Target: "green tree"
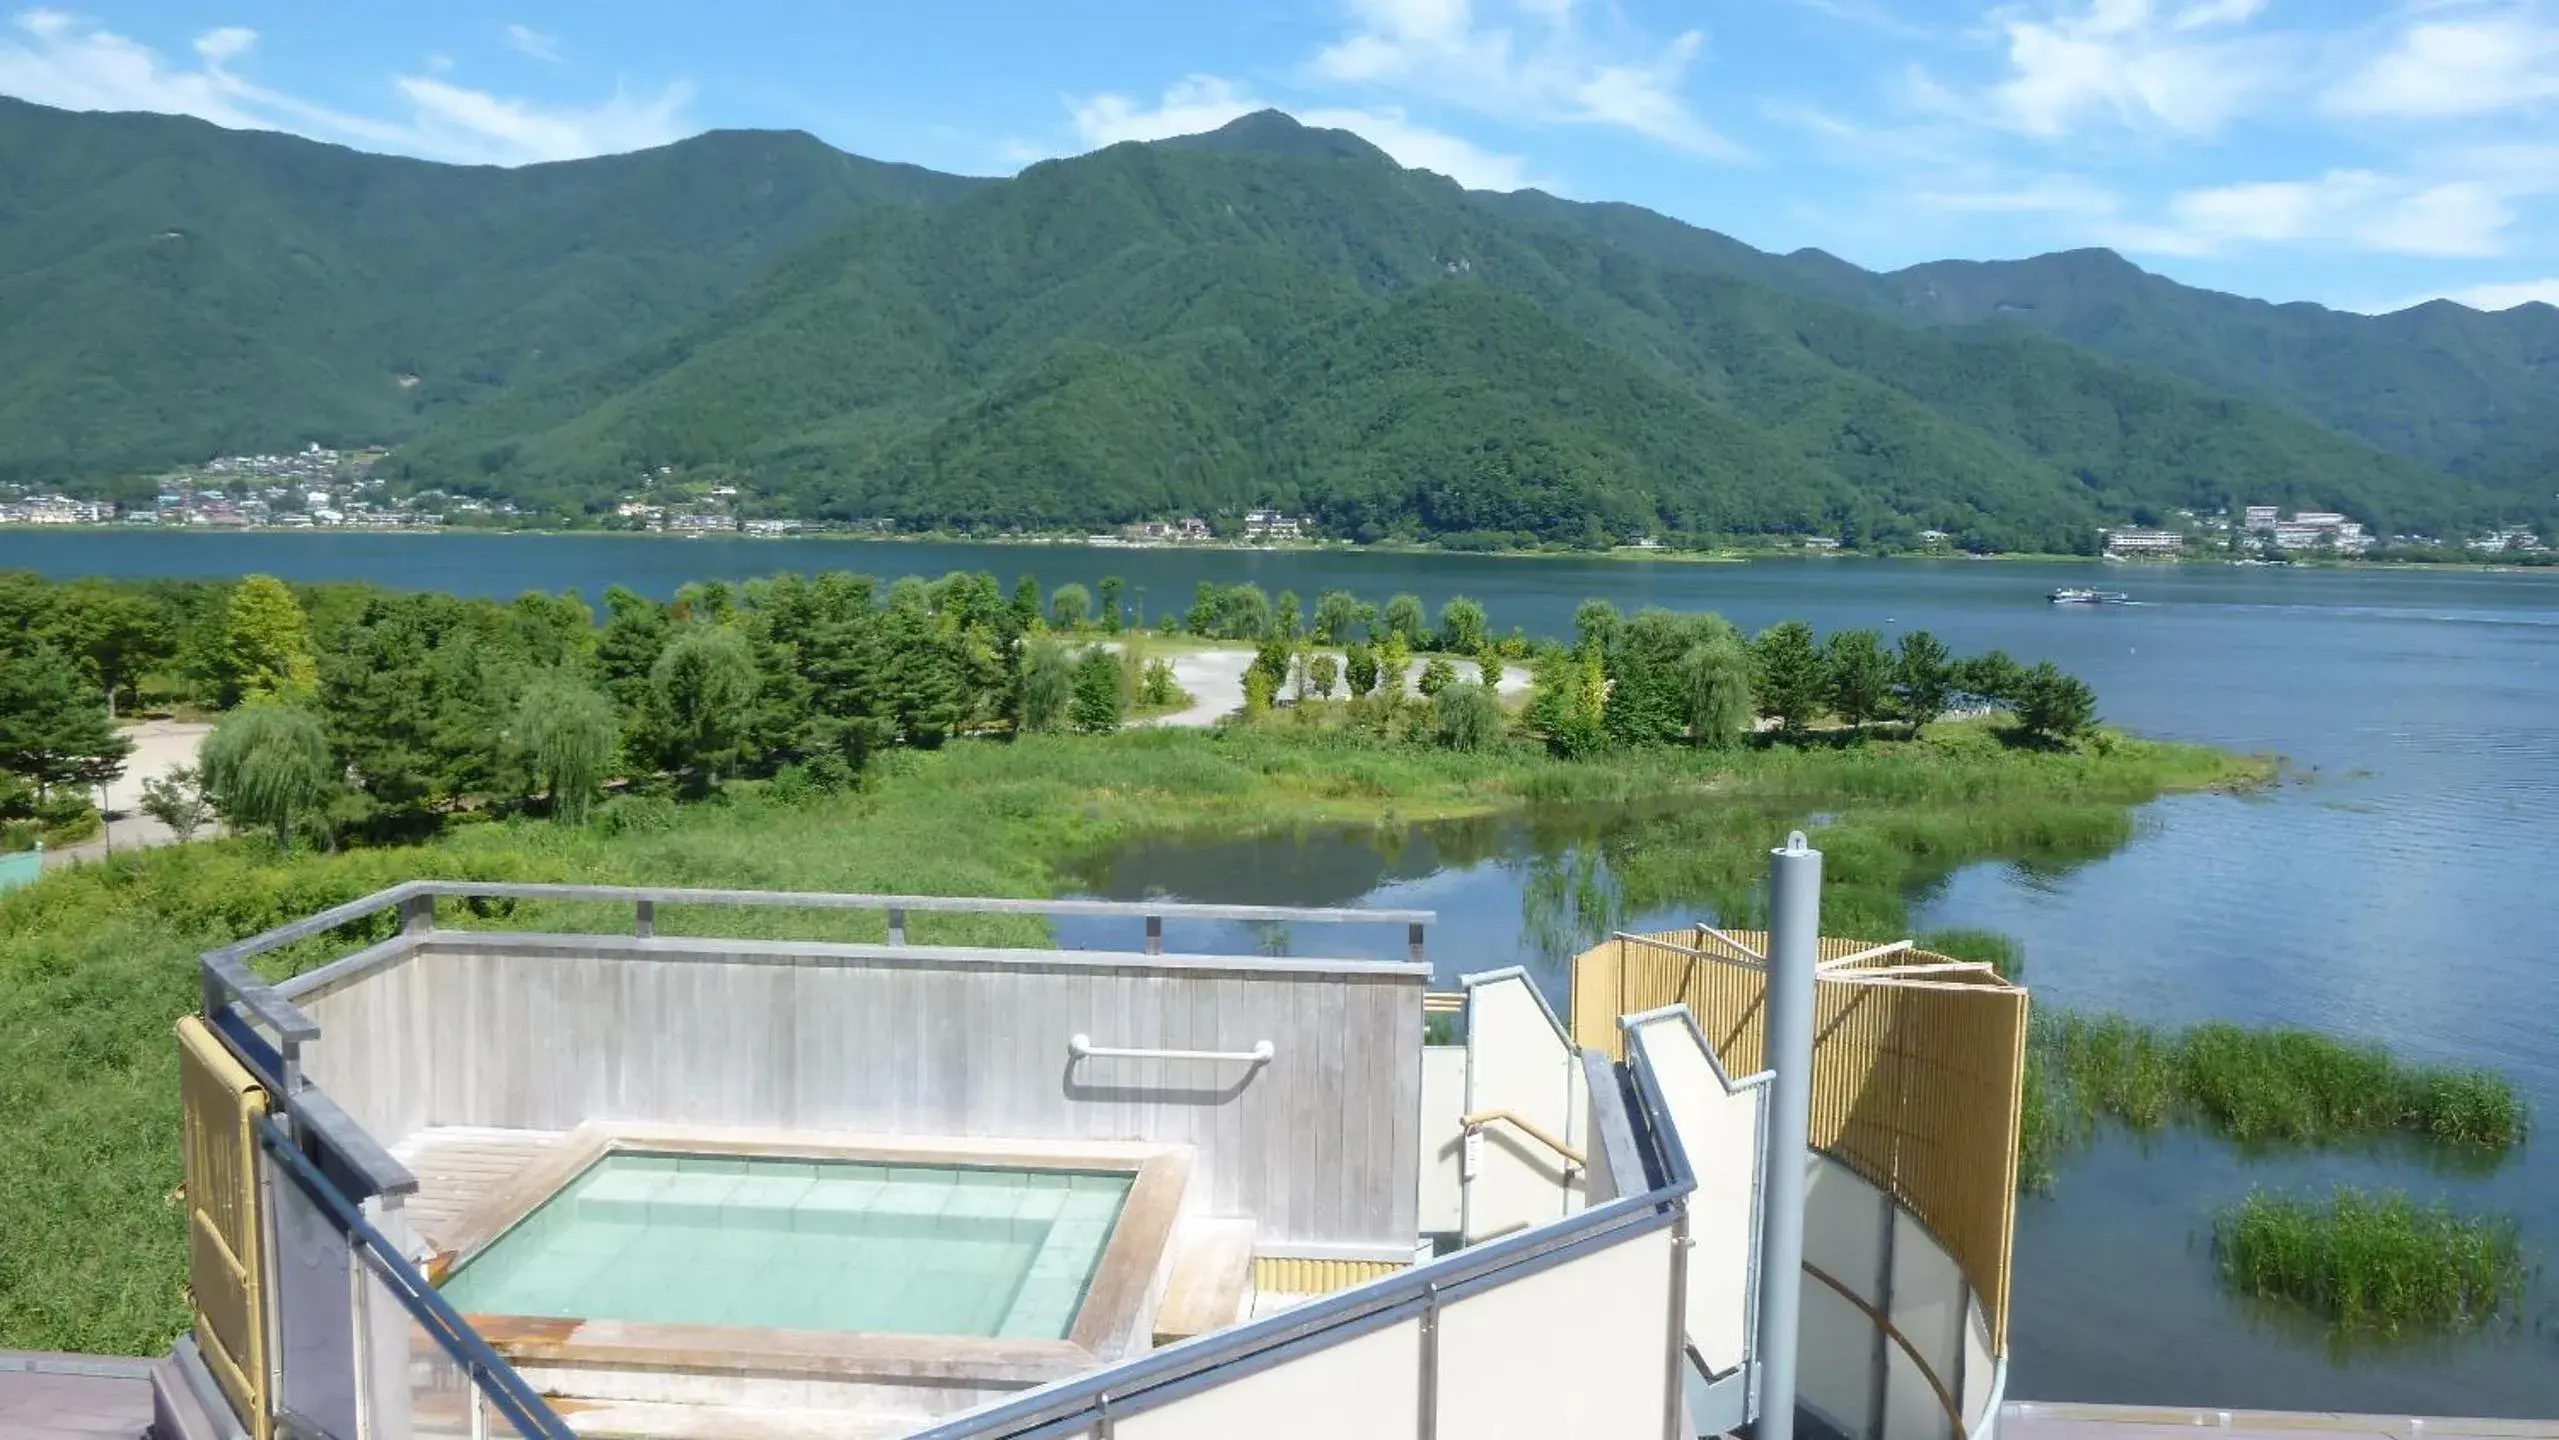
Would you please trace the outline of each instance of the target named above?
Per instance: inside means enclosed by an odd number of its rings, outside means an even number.
[[[212,817],[212,808],[204,793],[200,770],[182,765],[143,780],[139,802],[142,812],[167,827],[177,842],[186,844]]]
[[[1018,578],[1008,606],[1015,628],[1022,633],[1027,633],[1036,626],[1043,614],[1041,587],[1035,577],[1027,574]]]
[[[717,785],[722,770],[740,760],[760,680],[747,640],[735,629],[717,625],[687,625],[672,637],[651,672],[652,731],[662,760],[670,769],[691,770],[704,786]]]
[[[1319,643],[1330,646],[1341,646],[1351,641],[1360,622],[1359,603],[1355,595],[1346,590],[1330,589],[1320,593],[1316,606],[1313,624],[1313,636]]]
[[[1597,653],[1559,647],[1547,651],[1538,662],[1528,717],[1530,726],[1544,737],[1555,752],[1570,758],[1595,753],[1607,740],[1605,717],[1608,689],[1603,662]]]
[[[1276,640],[1266,640],[1258,646],[1247,671],[1248,678],[1257,675],[1267,681],[1270,693],[1275,698],[1286,682],[1292,655],[1290,647]]]
[[[1479,682],[1447,685],[1433,697],[1437,738],[1443,746],[1463,752],[1478,752],[1499,746],[1507,724],[1497,694]]]
[[[1657,607],[1647,607],[1629,621],[1605,627],[1614,631],[1614,640],[1599,653],[1609,682],[1604,721],[1610,738],[1621,745],[1654,745],[1668,743],[1687,733],[1688,707],[1680,661],[1703,633],[1704,617],[1683,615]]]
[[[555,596],[528,590],[508,606],[505,637],[510,648],[535,668],[584,673],[593,660],[598,646],[594,614],[574,591]]]
[[[1064,643],[1050,635],[1033,635],[1024,640],[1016,729],[1031,732],[1054,730],[1063,723],[1075,689],[1075,667]]]
[[[934,749],[960,730],[974,710],[958,638],[944,633],[930,615],[914,608],[893,605],[883,623],[881,648],[885,659],[884,690],[897,737],[909,746]]]
[[[1273,601],[1273,622],[1272,635],[1280,641],[1293,644],[1304,634],[1305,626],[1302,603],[1296,591],[1283,589]]]
[[[1161,657],[1148,661],[1144,669],[1139,694],[1140,704],[1151,709],[1168,709],[1184,703],[1185,697],[1179,686],[1172,665]]]
[[[133,744],[116,731],[103,697],[75,662],[48,644],[28,654],[0,660],[0,769],[33,784],[41,801],[59,784],[97,785],[120,775]]]
[[[534,788],[548,796],[553,817],[563,824],[582,824],[590,812],[603,781],[611,768],[620,726],[609,699],[566,672],[553,672],[528,683],[518,700],[509,738],[521,757]]]
[[[1121,668],[1109,651],[1096,647],[1086,651],[1074,666],[1072,716],[1075,729],[1087,733],[1107,733],[1120,727],[1124,710]]]
[[[1381,614],[1386,634],[1391,637],[1402,637],[1409,651],[1427,647],[1431,639],[1427,614],[1422,601],[1416,596],[1408,593],[1400,593],[1390,598]]]
[[[272,698],[291,702],[314,694],[318,679],[309,618],[289,588],[272,576],[252,573],[235,586],[228,607],[221,654],[221,701],[227,707],[248,700]]]
[[[2003,651],[1994,649],[1958,662],[1956,668],[1956,684],[1963,692],[1985,702],[2013,704],[2019,697],[2025,671]]]
[[[1098,592],[1102,623],[1106,633],[1119,634],[1125,626],[1124,596],[1126,589],[1126,581],[1117,574],[1103,577],[1098,586]]]
[[[52,629],[59,645],[84,668],[88,679],[104,693],[110,717],[116,712],[119,699],[136,700],[143,674],[175,656],[179,639],[172,615],[162,606],[129,588],[98,581],[81,581],[61,588]]]
[[[1753,690],[1754,668],[1748,647],[1728,624],[1719,624],[1683,652],[1678,667],[1688,735],[1699,744],[1716,750],[1738,744],[1754,731],[1758,714]]]
[[[1435,654],[1424,663],[1417,685],[1420,694],[1427,699],[1435,699],[1457,682],[1455,667],[1446,656]]]
[[[261,828],[272,830],[279,851],[290,851],[295,822],[321,808],[340,788],[343,776],[319,721],[309,713],[273,699],[250,700],[224,717],[206,738],[201,753],[204,790],[217,812],[236,829]]]
[[[1376,688],[1379,676],[1379,664],[1375,652],[1365,642],[1355,642],[1348,647],[1346,654],[1346,689],[1349,696],[1355,698],[1367,695]]]
[[[1574,625],[1578,647],[1603,658],[1616,647],[1624,621],[1616,607],[1605,599],[1591,598],[1582,602],[1575,610]]]
[[[1823,667],[1829,706],[1845,724],[1862,733],[1864,723],[1882,713],[1889,698],[1893,667],[1876,631],[1858,629],[1834,632],[1823,646]]]
[[[607,621],[597,643],[596,662],[603,686],[621,713],[635,721],[646,713],[649,695],[649,677],[666,642],[668,627],[663,610],[652,600],[617,584],[605,590]]]
[[[1309,658],[1307,670],[1310,685],[1318,700],[1328,700],[1340,678],[1340,665],[1330,653],[1318,652]]]
[[[1390,711],[1404,702],[1411,664],[1411,654],[1408,640],[1402,630],[1390,628],[1377,654],[1378,685],[1376,693]]]
[[[2036,743],[2055,744],[2073,740],[2094,726],[2096,718],[2096,700],[2092,689],[2078,678],[2061,671],[2047,660],[2024,672],[2017,687],[2015,710],[2019,731]]]
[[[1221,591],[1212,581],[1202,580],[1197,584],[1194,601],[1185,619],[1185,626],[1191,634],[1205,638],[1220,635]]]
[[[1437,642],[1442,650],[1477,657],[1490,649],[1488,620],[1484,607],[1469,598],[1459,595],[1441,606]]]
[[[1932,632],[1922,629],[1903,634],[1894,657],[1893,682],[1894,702],[1901,716],[1915,727],[1931,725],[1945,713],[1955,686],[1954,663],[1947,647]]]
[[[1083,628],[1089,621],[1092,601],[1090,593],[1079,583],[1070,582],[1054,588],[1049,597],[1050,618],[1055,628],[1062,633],[1072,633]]]
[[[1503,662],[1497,646],[1487,644],[1478,655],[1479,682],[1498,693],[1505,674]]]
[[[1785,621],[1763,632],[1753,644],[1759,708],[1777,718],[1785,734],[1800,737],[1820,713],[1826,697],[1827,677],[1821,654],[1810,626],[1800,621]]]
[[[1222,638],[1257,641],[1270,638],[1274,631],[1273,611],[1267,596],[1259,587],[1248,583],[1228,587],[1219,593],[1214,633]]]
[[[1270,675],[1260,668],[1247,669],[1243,682],[1243,697],[1242,714],[1248,720],[1257,720],[1267,716],[1271,711],[1276,693],[1276,687]]]

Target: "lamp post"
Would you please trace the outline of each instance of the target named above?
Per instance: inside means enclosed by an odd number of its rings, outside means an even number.
[[[1758,1391],[1754,1440],[1792,1440],[1795,1419],[1809,1113],[1819,947],[1822,856],[1799,830],[1771,855],[1769,951],[1764,1067],[1774,1072],[1769,1109],[1759,1282]]]

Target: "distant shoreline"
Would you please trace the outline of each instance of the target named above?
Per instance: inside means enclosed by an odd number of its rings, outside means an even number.
[[[2039,552],[1898,551],[1881,555],[1855,549],[1731,548],[1706,551],[1621,546],[1603,550],[1468,550],[1413,543],[1339,541],[1268,545],[1228,541],[1094,543],[1083,536],[975,536],[945,532],[860,534],[829,530],[763,536],[729,532],[526,527],[434,526],[224,527],[105,524],[0,525],[0,541],[17,534],[72,534],[316,537],[347,536],[584,539],[613,538],[664,541],[824,542],[854,544],[964,545],[1095,552],[1320,554],[1440,556],[1529,562],[1570,560],[1691,565],[1743,564],[1760,561],[2105,564],[2103,557]],[[2510,561],[2401,560],[2328,557],[2291,561],[2279,566],[2252,566],[2243,560],[2212,556],[2113,561],[2128,571],[2197,565],[2248,568],[2559,575],[2559,563],[2521,564]]]

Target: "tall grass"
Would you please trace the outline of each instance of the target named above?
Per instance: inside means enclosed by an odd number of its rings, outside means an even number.
[[[2520,1298],[2530,1276],[2512,1217],[2462,1215],[2441,1203],[2423,1208],[2403,1193],[2368,1194],[2342,1187],[2324,1202],[2256,1192],[2217,1214],[2213,1246],[2223,1282],[2241,1293],[2296,1304],[2326,1317],[2340,1330],[2397,1335],[2416,1330],[2463,1328],[2488,1323]]]
[[[196,997],[196,953],[416,876],[736,888],[1029,895],[1054,892],[1068,863],[1142,834],[1484,816],[1546,799],[1673,807],[1608,867],[1643,895],[1746,904],[1769,845],[1819,811],[1835,854],[1836,924],[1870,934],[1900,934],[1902,883],[1919,867],[2062,831],[2112,833],[2103,810],[2249,773],[2213,752],[2126,742],[2101,755],[2015,752],[1954,725],[1923,740],[1832,751],[1640,752],[1565,763],[1523,746],[1478,756],[1380,739],[1352,727],[1264,726],[1212,733],[1164,730],[952,744],[934,752],[891,751],[860,790],[825,792],[803,778],[734,784],[698,804],[624,796],[584,827],[460,816],[446,836],[422,845],[283,858],[261,839],[221,840],[129,854],[59,872],[0,901],[0,1192],[0,1347],[158,1353],[186,1322],[175,1055],[169,1027]],[[660,932],[779,938],[880,938],[880,915],[660,906]],[[453,925],[628,930],[625,907],[517,904],[446,908]],[[1039,922],[1010,917],[915,915],[911,934],[929,942],[1025,943],[1040,937]],[[261,959],[271,976],[292,973],[389,931],[385,917]],[[1550,808],[1529,811],[1531,825],[1583,823]]]
[[[2417,1065],[2394,1057],[2385,1047],[2284,1027],[2254,1029],[2213,1021],[2178,1033],[2114,1015],[2088,1016],[2050,1009],[2037,1012],[2030,1026],[2025,1158],[2021,1170],[2031,1189],[2049,1184],[2057,1155],[2082,1140],[2102,1117],[2148,1133],[2185,1120],[2245,1145],[2331,1145],[2400,1132],[2481,1154],[2499,1154],[2524,1142],[2530,1122],[2510,1081],[2484,1068]]]

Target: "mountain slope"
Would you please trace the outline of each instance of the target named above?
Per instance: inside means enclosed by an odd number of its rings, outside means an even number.
[[[1935,526],[1999,548],[2084,548],[2101,520],[2257,499],[2453,518],[2479,506],[2477,492],[2279,411],[2124,367],[2039,334],[1914,326],[1684,264],[1677,251],[1624,243],[1536,203],[1471,195],[1439,177],[1399,169],[1366,144],[1266,114],[1173,146],[1126,146],[1042,166],[938,209],[870,215],[798,253],[731,304],[628,360],[513,394],[420,440],[398,462],[413,482],[490,489],[595,509],[659,466],[719,468],[778,506],[935,525],[1098,525],[1176,510],[1287,503],[1350,535],[1829,531],[1888,537]]]
[[[427,164],[153,114],[73,114],[0,99],[0,368],[13,382],[0,397],[0,475],[43,479],[317,440],[356,443],[404,438],[438,415],[520,380],[600,360],[709,309],[790,249],[870,208],[933,205],[974,187],[970,180],[849,157],[799,133],[715,133],[640,154],[510,170]]]

